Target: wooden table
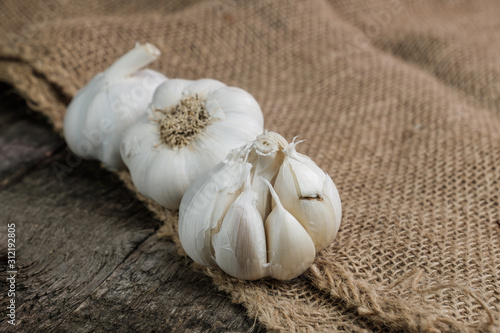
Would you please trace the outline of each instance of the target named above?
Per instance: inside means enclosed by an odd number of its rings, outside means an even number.
[[[260,324],[246,317],[244,307],[232,303],[226,294],[217,290],[209,278],[192,269],[190,260],[177,254],[174,243],[167,239],[159,239],[156,232],[160,224],[134,195],[128,191],[115,175],[101,168],[97,162],[87,161],[76,162],[61,137],[55,134],[43,116],[30,110],[10,86],[2,85],[0,89],[0,253],[2,265],[0,280],[1,306],[0,331],[14,332],[65,331],[88,332],[110,331],[123,332],[260,332],[265,330]],[[8,324],[5,309],[9,300],[6,296],[7,288],[7,224],[15,223],[16,257],[15,268],[18,272],[15,282],[16,328]]]

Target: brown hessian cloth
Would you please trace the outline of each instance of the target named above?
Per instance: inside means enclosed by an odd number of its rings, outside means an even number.
[[[34,109],[44,113],[60,133],[66,106],[74,94],[94,76],[135,45],[135,41],[154,43],[162,52],[161,58],[150,67],[174,78],[196,79],[209,77],[246,90],[256,97],[264,112],[266,129],[277,131],[290,140],[295,136],[307,140],[299,149],[333,177],[343,201],[343,221],[338,235],[331,246],[318,254],[313,266],[300,277],[288,282],[270,281],[245,282],[229,277],[218,269],[202,269],[222,291],[247,308],[249,316],[256,318],[272,331],[427,331],[431,332],[492,331],[500,330],[500,1],[467,0],[413,1],[398,0],[220,1],[85,1],[55,0],[26,1],[8,0],[2,3],[0,25],[0,79],[13,85]],[[167,224],[162,231],[178,242],[175,215],[141,197],[151,210]],[[122,171],[121,178],[134,190],[127,173]]]

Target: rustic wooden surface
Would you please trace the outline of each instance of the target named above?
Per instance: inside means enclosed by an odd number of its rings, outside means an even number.
[[[160,224],[150,213],[121,183],[115,175],[101,168],[97,162],[78,161],[67,149],[62,139],[53,132],[43,116],[29,110],[21,99],[8,86],[0,86],[0,214],[1,228],[0,245],[2,264],[0,280],[1,308],[5,309],[7,302],[6,263],[7,223],[16,223],[16,262],[18,273],[16,283],[16,328],[8,324],[4,309],[0,318],[0,331],[11,332],[67,331],[84,332],[114,331],[121,332],[263,332],[263,327],[245,316],[245,309],[240,305],[232,304],[228,296],[214,288],[210,279],[192,269],[189,260],[178,255],[173,243],[167,239],[158,239],[156,232]]]

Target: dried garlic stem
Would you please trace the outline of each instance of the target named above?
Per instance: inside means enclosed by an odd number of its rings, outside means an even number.
[[[105,72],[105,73],[109,80],[122,79],[136,72],[151,63],[155,60],[160,56],[160,51],[153,45],[148,43],[142,44],[137,43],[135,48],[131,50],[125,54],[113,63]]]

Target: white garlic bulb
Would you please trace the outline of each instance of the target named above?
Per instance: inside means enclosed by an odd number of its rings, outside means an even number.
[[[69,147],[75,154],[83,158],[100,160],[108,169],[120,169],[124,167],[119,150],[123,132],[138,120],[146,111],[156,88],[167,79],[163,74],[147,69],[139,70],[157,59],[160,54],[159,50],[151,44],[136,45],[136,47],[121,57],[105,71],[96,75],[89,83],[76,94],[68,107],[64,120],[64,136]]]
[[[230,152],[224,161],[198,178],[190,185],[181,202],[179,213],[179,237],[184,250],[195,262],[207,266],[217,266],[227,273],[240,279],[253,280],[269,276],[281,280],[291,279],[301,274],[312,264],[316,253],[331,244],[339,229],[342,215],[340,197],[332,179],[309,158],[297,152],[295,142],[288,144],[282,136],[272,131],[258,136],[255,141]]]
[[[263,131],[263,116],[259,104],[250,94],[239,88],[227,86],[218,80],[204,79],[194,81],[179,79],[169,79],[157,88],[146,115],[125,133],[121,147],[121,155],[130,172],[134,184],[140,193],[154,200],[168,209],[178,209],[182,196],[192,181],[224,159],[229,151],[252,140]]]

